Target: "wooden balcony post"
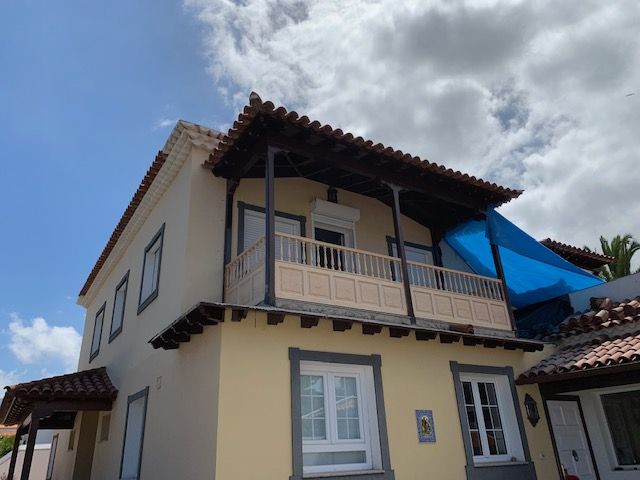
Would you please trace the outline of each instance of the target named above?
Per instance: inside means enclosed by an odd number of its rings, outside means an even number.
[[[20,442],[21,436],[22,427],[19,427],[16,432],[10,462],[7,478],[7,480],[13,480],[15,469]]]
[[[225,225],[224,248],[224,268],[230,262],[231,258],[232,234],[233,208],[234,195],[239,183],[239,179],[228,179],[227,182],[226,205],[225,212]]]
[[[516,332],[517,329],[509,295],[500,254],[498,245],[491,243],[491,250],[496,270],[497,276],[500,280],[503,288],[504,300],[506,303],[511,325],[512,331]]]
[[[275,169],[274,165],[276,150],[272,147],[267,145],[266,150],[265,173],[265,272],[265,299],[264,301],[266,305],[275,305],[275,199],[274,195],[275,183]]]
[[[24,458],[20,480],[29,480],[30,473],[38,428],[40,419],[40,414],[37,409],[34,408],[31,415],[31,421],[29,426],[29,430],[26,448]]]
[[[392,192],[393,196],[393,211],[394,231],[396,240],[398,255],[400,259],[403,285],[407,307],[407,315],[409,316],[411,324],[415,324],[416,322],[412,300],[408,269],[401,220],[400,203],[399,198],[400,188],[394,185],[388,185]]]

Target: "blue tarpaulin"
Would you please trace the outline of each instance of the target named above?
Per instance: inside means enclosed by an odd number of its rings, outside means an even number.
[[[490,243],[497,245],[500,253],[506,282],[512,305],[518,308],[538,303],[575,291],[603,283],[603,280],[577,267],[556,254],[510,222],[492,208],[488,213],[486,220],[468,222],[446,233],[445,240],[467,263],[477,274],[493,277],[497,276]]]

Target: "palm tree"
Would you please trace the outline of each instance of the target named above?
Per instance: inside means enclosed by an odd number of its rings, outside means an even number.
[[[616,235],[610,242],[602,236],[600,238],[601,247],[604,254],[615,258],[611,265],[605,266],[601,272],[601,276],[607,281],[609,281],[629,275],[631,272],[631,261],[634,254],[640,250],[640,243],[633,239],[631,234]]]

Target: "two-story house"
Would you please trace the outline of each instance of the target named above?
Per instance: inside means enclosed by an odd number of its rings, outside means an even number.
[[[45,428],[56,430],[47,479],[308,479],[375,480],[433,478],[441,480],[519,478],[523,480],[560,478],[545,414],[534,410],[542,402],[537,384],[516,385],[514,378],[540,361],[545,344],[516,335],[498,247],[492,249],[497,278],[479,275],[443,240],[445,233],[470,220],[483,219],[488,209],[516,198],[520,192],[462,174],[277,108],[254,94],[227,135],[186,122],[179,122],[149,170],[81,290],[78,301],[87,311],[78,373],[9,387],[0,409],[0,422],[15,424],[28,439],[24,468],[13,478],[26,478],[35,431]]]

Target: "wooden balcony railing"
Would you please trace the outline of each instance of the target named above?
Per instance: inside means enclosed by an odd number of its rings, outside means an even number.
[[[401,275],[401,264],[399,258],[374,253],[283,233],[275,233],[275,291],[277,299],[291,300],[324,304],[331,306],[370,310],[388,314],[407,315],[407,309]],[[416,317],[463,323],[469,323],[501,329],[510,329],[507,306],[501,280],[420,263],[408,262],[408,275]],[[225,299],[230,302],[247,303],[258,303],[264,299],[264,284],[265,238],[264,236],[226,266],[225,273]]]

